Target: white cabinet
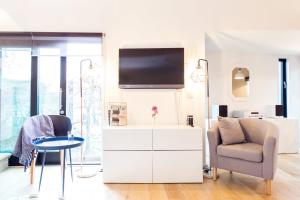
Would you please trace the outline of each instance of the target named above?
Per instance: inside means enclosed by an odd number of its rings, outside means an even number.
[[[203,182],[202,163],[202,138],[201,129],[197,128],[187,127],[155,127],[153,130],[153,183],[184,183]]]
[[[279,142],[278,153],[298,153],[299,145],[299,120],[297,119],[283,118],[264,118],[264,120],[266,120],[274,124],[278,127],[279,133]]]
[[[185,183],[203,182],[202,147],[202,132],[200,128],[195,128],[184,126],[137,126],[127,126],[123,127],[112,127],[104,128],[103,133],[103,181],[109,183],[179,183],[187,182]]]
[[[152,130],[150,129],[141,128],[133,127],[109,127],[103,131],[103,149],[106,150],[152,150]]]
[[[201,129],[189,127],[184,128],[180,127],[182,128],[157,128],[153,129],[153,149],[156,150],[201,150],[202,148],[202,140]]]
[[[104,182],[109,183],[152,183],[152,151],[104,151],[103,156],[103,176]]]
[[[153,158],[153,183],[184,183],[203,182],[202,165],[202,151],[154,151]]]

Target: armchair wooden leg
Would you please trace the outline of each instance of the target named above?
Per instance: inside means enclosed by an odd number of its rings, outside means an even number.
[[[267,195],[271,195],[272,193],[272,180],[265,180],[265,185],[266,193]]]
[[[215,181],[217,178],[217,168],[215,167],[213,167],[213,180]]]
[[[32,153],[32,160],[30,168],[30,184],[32,185],[34,182],[35,168],[37,156],[38,152],[34,151]]]

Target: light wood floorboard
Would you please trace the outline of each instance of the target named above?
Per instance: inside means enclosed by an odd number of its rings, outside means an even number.
[[[264,180],[236,173],[231,174],[227,171],[222,170],[218,170],[219,176],[216,182],[211,179],[204,179],[204,184],[102,184],[102,176],[100,171],[96,177],[85,179],[76,178],[72,184],[69,170],[66,171],[66,199],[79,200],[105,200],[174,200],[240,200],[300,200],[300,154],[287,154],[279,156],[278,168],[276,176],[273,182],[273,194],[270,196],[264,195],[265,188]],[[30,195],[37,194],[37,187],[40,170],[40,166],[36,168],[36,180],[34,186],[29,186],[29,170],[25,174],[22,168],[17,168],[13,167],[0,173],[0,200],[27,200]],[[41,191],[38,198],[34,199],[49,200],[58,199],[61,189],[60,170],[60,166],[46,166]],[[91,168],[93,171],[95,168]]]

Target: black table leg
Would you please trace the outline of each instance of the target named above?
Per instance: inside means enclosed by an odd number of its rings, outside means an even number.
[[[40,190],[41,184],[43,173],[45,162],[46,155],[46,151],[44,151],[42,163],[41,174],[40,173],[39,187],[39,192]]]
[[[65,164],[66,158],[65,160],[66,156],[66,149],[64,149],[63,152],[63,164],[62,162],[63,166],[61,167],[63,167],[62,182],[62,196],[64,199],[64,194],[65,180]]]

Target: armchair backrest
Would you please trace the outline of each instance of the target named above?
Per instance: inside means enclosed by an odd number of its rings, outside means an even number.
[[[267,121],[259,119],[244,118],[239,120],[241,126],[245,135],[247,141],[250,142],[263,145],[264,141],[265,138],[271,125],[271,123]]]
[[[72,130],[72,124],[70,118],[66,117],[67,116],[55,115],[49,115],[52,121],[54,129],[54,132],[55,136],[67,136],[68,132]]]

